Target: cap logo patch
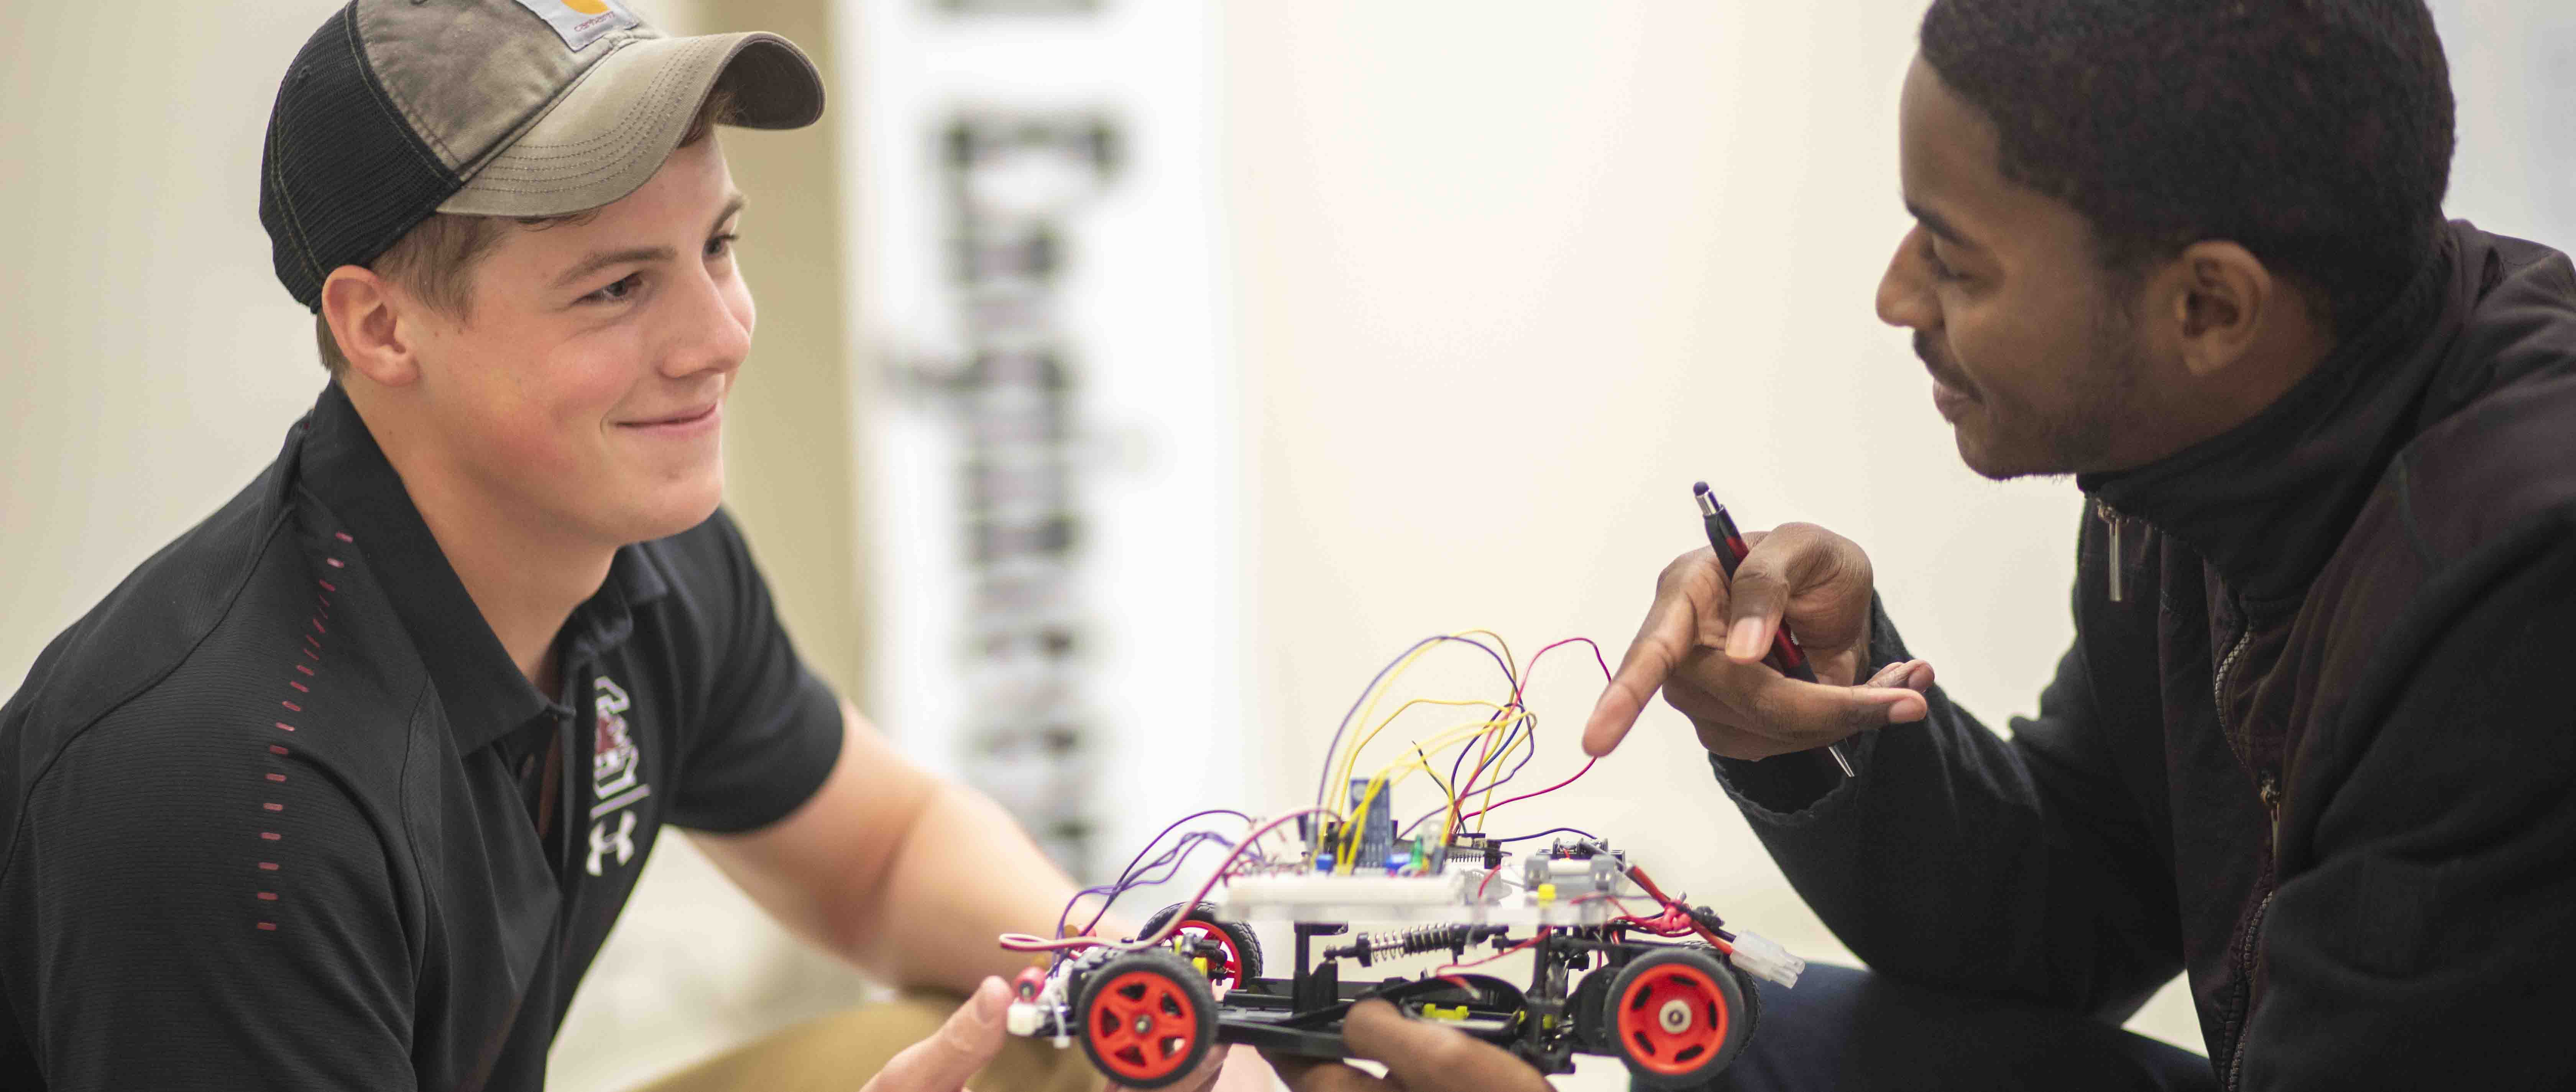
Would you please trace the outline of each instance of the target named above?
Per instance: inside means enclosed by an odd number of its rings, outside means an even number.
[[[642,21],[629,11],[621,0],[515,0],[522,6],[545,21],[573,51],[578,51],[610,32],[637,26]]]

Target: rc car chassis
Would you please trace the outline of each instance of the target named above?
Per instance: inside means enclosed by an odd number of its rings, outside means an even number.
[[[1425,875],[1337,874],[1311,864],[1275,865],[1227,877],[1223,902],[1193,901],[1164,908],[1127,945],[1100,943],[1021,974],[1010,1014],[1011,1031],[1081,1046],[1095,1066],[1120,1085],[1161,1088],[1187,1077],[1217,1044],[1247,1044],[1271,1052],[1330,1058],[1347,1056],[1340,1025],[1354,1002],[1375,998],[1509,1050],[1544,1073],[1567,1073],[1577,1052],[1619,1057],[1644,1086],[1675,1089],[1704,1083],[1725,1068],[1748,1042],[1760,1014],[1754,976],[1793,986],[1804,962],[1753,934],[1729,931],[1712,911],[1666,896],[1643,872],[1599,840],[1562,841],[1523,860],[1518,883],[1505,882],[1498,847],[1471,843],[1446,848],[1476,861],[1442,862]],[[1262,949],[1248,922],[1282,919],[1294,929],[1294,961],[1286,977],[1266,976]],[[1370,978],[1375,962],[1437,952],[1449,957],[1439,972]],[[1534,957],[1527,985],[1465,969],[1522,950]],[[1622,899],[1650,900],[1660,911],[1648,917],[1625,913]],[[1355,922],[1396,928],[1354,934]],[[1470,961],[1478,948],[1496,953]]]

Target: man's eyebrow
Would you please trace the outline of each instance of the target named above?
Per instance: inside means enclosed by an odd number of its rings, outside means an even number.
[[[1907,211],[1920,223],[1935,235],[1955,246],[1966,248],[1977,248],[1977,244],[1955,228],[1952,224],[1940,215],[1909,200],[1904,203]]]
[[[625,263],[669,262],[677,257],[674,249],[667,247],[631,247],[616,250],[593,252],[557,278],[552,287],[559,289],[570,286],[589,277],[602,269]]]
[[[747,197],[738,191],[730,195],[726,203],[714,219],[709,229],[711,234],[722,226],[726,221],[742,211],[747,206]]]
[[[552,287],[563,288],[585,279],[602,269],[625,263],[669,262],[676,258],[676,252],[670,247],[631,247],[614,250],[594,252],[581,260],[556,279]],[[715,218],[709,230],[711,234],[743,209],[748,201],[742,193],[734,193]]]

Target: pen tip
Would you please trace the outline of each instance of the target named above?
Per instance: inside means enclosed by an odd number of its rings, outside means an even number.
[[[1711,490],[1708,484],[1704,481],[1699,481],[1694,483],[1693,490],[1695,496],[1704,496],[1709,494]]]

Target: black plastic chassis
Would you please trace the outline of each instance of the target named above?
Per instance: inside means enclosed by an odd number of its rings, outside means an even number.
[[[1337,1058],[1350,1056],[1341,1034],[1341,1022],[1353,1002],[1376,997],[1401,1006],[1438,1005],[1448,1026],[1511,1051],[1545,1073],[1570,1072],[1572,1053],[1617,1054],[1603,1025],[1608,1015],[1596,1004],[1574,1005],[1571,983],[1578,972],[1611,976],[1633,959],[1665,945],[1624,940],[1616,926],[1556,927],[1529,947],[1534,956],[1532,983],[1526,990],[1497,977],[1473,974],[1343,981],[1338,964],[1349,956],[1316,960],[1309,949],[1313,938],[1346,933],[1347,925],[1296,924],[1296,969],[1289,978],[1256,977],[1236,985],[1217,1004],[1217,1041],[1312,1057]],[[1489,939],[1497,946],[1506,946],[1510,939],[1498,934]]]

